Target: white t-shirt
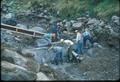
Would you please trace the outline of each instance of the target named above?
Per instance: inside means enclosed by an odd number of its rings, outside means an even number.
[[[64,40],[64,44],[65,43],[69,45],[73,45],[74,43],[70,40]]]

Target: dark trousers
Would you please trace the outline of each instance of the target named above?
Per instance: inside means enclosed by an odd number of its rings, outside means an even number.
[[[73,48],[73,46],[69,46],[67,56],[67,62],[72,62],[73,58],[72,52]]]
[[[86,43],[88,39],[93,46],[93,38],[88,35],[84,37],[83,38],[83,43],[84,47],[86,47]]]

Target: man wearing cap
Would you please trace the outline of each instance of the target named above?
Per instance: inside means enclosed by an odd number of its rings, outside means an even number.
[[[67,48],[67,62],[71,62],[73,59],[73,57],[72,52],[74,43],[70,40],[67,40],[61,39],[61,42],[65,43],[65,45],[66,43],[68,47]]]
[[[77,33],[76,38],[76,50],[77,48],[76,53],[81,54],[83,54],[82,50],[83,44],[83,38],[81,33],[79,32],[81,31],[76,30],[75,32]]]

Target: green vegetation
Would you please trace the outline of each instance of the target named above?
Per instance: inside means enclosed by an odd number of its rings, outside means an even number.
[[[65,18],[69,19],[74,18],[81,16],[84,16],[87,10],[88,13],[89,11],[89,15],[92,16],[96,16],[105,18],[110,17],[114,14],[118,15],[119,13],[119,0],[3,0],[4,4],[5,2],[10,4],[10,1],[12,5],[10,5],[12,8],[14,13],[15,12],[19,12],[17,13],[22,12],[28,10],[28,9],[35,10],[39,9],[41,6],[41,4],[44,8],[45,9],[49,10],[52,14],[52,15],[56,16],[60,16],[59,17],[64,19]],[[57,12],[59,12],[59,15],[56,15]]]
[[[95,8],[94,9],[95,12],[97,12],[97,15],[101,17],[111,16],[113,14],[119,14],[119,0],[104,0],[104,2],[102,2]]]

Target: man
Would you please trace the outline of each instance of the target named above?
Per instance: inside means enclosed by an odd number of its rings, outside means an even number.
[[[59,46],[55,46],[57,47],[53,47],[53,50],[55,54],[54,61],[54,62],[57,66],[60,62],[62,65],[63,61],[63,48]]]
[[[48,41],[48,45],[51,45],[52,39],[55,38],[55,34],[53,33],[46,33],[44,36],[44,38]]]
[[[58,35],[59,37],[59,33],[60,29],[57,24],[57,22],[54,22],[51,29],[51,33],[54,33],[56,37],[55,37],[54,41],[58,40],[59,39]]]
[[[77,33],[76,38],[76,46],[77,48],[76,53],[81,54],[83,54],[82,50],[83,44],[83,38],[81,33],[77,30],[75,32]]]
[[[65,43],[65,45],[66,43],[68,47],[67,50],[67,62],[72,62],[73,58],[72,52],[74,43],[70,40],[67,40],[61,39],[61,42]]]
[[[88,30],[89,29],[85,29],[85,32],[83,34],[83,42],[84,48],[87,48],[86,44],[87,40],[89,40],[93,47],[93,40],[92,36]]]
[[[67,21],[65,25],[66,28],[68,33],[70,33],[70,31],[72,24],[71,22]]]

